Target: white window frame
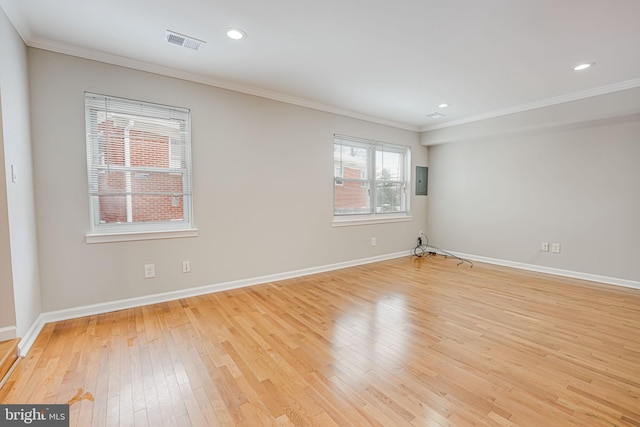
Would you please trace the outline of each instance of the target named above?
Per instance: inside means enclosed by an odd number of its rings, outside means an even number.
[[[346,179],[342,176],[335,175],[337,170],[344,171],[344,163],[337,163],[334,155],[334,176],[333,180],[334,196],[333,200],[334,208],[332,225],[335,227],[366,224],[408,221],[412,220],[410,208],[411,195],[409,190],[411,187],[410,183],[411,173],[411,151],[410,147],[365,139],[356,137],[334,134],[334,154],[338,146],[351,146],[370,150],[367,160],[367,169],[370,176],[366,176],[366,172],[362,170],[361,179]],[[336,212],[336,187],[343,185],[345,181],[355,181],[360,182],[360,186],[367,189],[370,200],[370,210],[366,213],[346,213]],[[377,183],[388,182],[401,185],[404,192],[404,210],[391,212],[376,212]],[[400,181],[382,180],[376,178],[376,153],[382,151],[389,151],[403,154],[403,175]]]
[[[88,189],[90,212],[90,222],[89,231],[86,235],[86,243],[94,243],[188,237],[193,237],[197,235],[193,217],[191,144],[190,110],[186,109],[91,93],[86,92],[85,97],[85,113]],[[182,175],[182,193],[169,193],[176,198],[181,196],[183,200],[183,220],[134,222],[129,214],[126,222],[112,223],[100,223],[100,198],[101,194],[98,188],[98,176],[105,168],[124,171],[127,178],[136,174],[160,173],[177,174]],[[104,142],[98,131],[98,115],[106,117],[110,114],[141,117],[145,120],[161,123],[170,123],[179,128],[181,142],[184,146],[184,158],[182,164],[178,165],[173,152],[174,144],[169,136],[169,164],[167,168],[144,166],[133,167],[126,162],[127,153],[125,150],[125,165],[105,165],[105,156],[100,147]],[[128,201],[135,194],[127,187],[123,194]]]

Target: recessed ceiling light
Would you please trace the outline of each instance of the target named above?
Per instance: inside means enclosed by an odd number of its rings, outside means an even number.
[[[226,33],[228,37],[234,40],[240,40],[247,37],[247,33],[242,30],[235,28],[230,28]]]
[[[428,118],[434,118],[432,119],[438,118],[445,117],[445,114],[443,114],[438,112],[434,112],[432,113],[427,115]]]
[[[585,70],[594,66],[595,64],[595,62],[590,62],[592,63],[583,63],[578,65],[573,68],[574,71],[580,71]]]
[[[442,103],[437,106],[440,108],[446,108],[450,106],[450,104],[446,103]]]

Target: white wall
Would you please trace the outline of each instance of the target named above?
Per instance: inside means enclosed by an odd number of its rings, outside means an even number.
[[[0,294],[3,298],[0,298],[0,341],[16,337],[15,324],[15,314],[11,259],[9,224],[6,186],[7,182],[6,168],[4,162],[4,149],[2,120],[1,87],[0,90]]]
[[[335,228],[331,227],[333,187],[333,132],[412,146],[413,165],[426,165],[426,148],[419,145],[419,137],[416,133],[194,83],[35,49],[29,49],[34,155],[44,312],[315,267],[409,250],[413,247],[417,233],[426,223],[426,197],[412,197],[413,222]],[[189,108],[192,112],[195,219],[200,234],[195,238],[98,244],[84,244],[84,237],[89,227],[85,149],[84,91],[99,93]],[[155,262],[157,278],[143,280],[143,266]],[[191,260],[192,273],[181,274],[182,260]],[[377,247],[369,245],[372,236],[377,237]]]
[[[1,299],[0,308],[4,314],[0,318],[0,327],[16,326],[18,336],[23,336],[41,312],[37,248],[30,131],[27,56],[25,45],[2,10],[0,8],[0,85],[2,108],[3,153],[4,175],[0,183],[4,187],[0,192],[0,197],[5,201],[0,203],[0,268],[2,268],[0,290]],[[18,182],[13,184],[8,176],[12,165],[16,167]],[[12,325],[5,324],[13,315],[14,321]]]
[[[453,142],[429,147],[429,196],[427,228],[432,244],[449,250],[484,257],[633,281],[640,281],[640,135],[640,90],[635,89],[573,103],[468,125],[429,132],[422,135],[422,143]],[[539,251],[542,241],[561,243],[561,254],[546,253]]]

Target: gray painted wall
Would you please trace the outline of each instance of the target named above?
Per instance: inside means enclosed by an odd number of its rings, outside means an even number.
[[[429,195],[427,228],[431,244],[450,250],[485,257],[640,282],[640,112],[640,90],[634,89],[540,110],[424,133],[422,143],[455,141],[429,147]],[[561,254],[540,252],[542,241],[561,243]]]
[[[0,268],[2,272],[0,276],[0,312],[0,328],[16,326],[18,336],[22,336],[30,328],[41,311],[35,214],[30,127],[27,61],[27,48],[2,10],[0,8],[0,85],[2,108],[3,135],[2,140],[4,171],[0,184],[4,187],[0,192],[0,233]],[[16,183],[12,183],[9,176],[11,165],[15,166],[18,179]]]
[[[0,280],[0,328],[16,324],[21,336],[40,313],[337,263],[407,250],[413,247],[418,230],[426,228],[432,243],[443,248],[476,255],[631,280],[640,281],[640,265],[634,257],[640,252],[640,167],[640,126],[638,89],[417,135],[403,130],[212,87],[26,47],[0,11],[0,98],[2,103],[4,172],[0,194]],[[84,239],[88,223],[83,97],[84,90],[190,108],[193,116],[195,219],[200,234],[195,238],[86,245]],[[429,164],[429,197],[412,197],[412,222],[332,228],[332,138],[333,132],[412,146],[412,169]],[[540,253],[541,241],[562,243],[562,254]],[[157,279],[143,280],[143,264],[156,263]],[[20,171],[18,184],[11,184],[7,173],[12,163]],[[181,274],[181,261],[190,259],[193,273]],[[370,246],[370,237],[377,237],[377,247]]]
[[[411,146],[413,165],[426,165],[427,149],[420,145],[417,133],[354,119],[226,90],[36,49],[29,49],[33,139],[41,274],[44,312],[315,267],[409,250],[414,246],[417,233],[426,225],[426,198],[413,196],[411,201],[413,220],[409,222],[332,228],[333,178],[333,134],[338,133]],[[194,238],[117,243],[85,244],[84,237],[89,228],[85,148],[84,91],[99,93],[189,108],[192,113],[194,208],[199,236]],[[143,265],[147,263],[155,263],[157,278],[144,280]],[[183,274],[180,269],[182,260],[191,260],[192,273]],[[377,247],[370,246],[370,237],[377,237]]]
[[[1,91],[0,86],[0,294],[2,297],[0,300],[0,330],[5,330],[5,334],[0,334],[0,340],[7,339],[15,338],[15,312],[11,260],[11,251],[9,225],[6,184],[7,184],[7,177],[4,158],[4,150],[2,116]]]

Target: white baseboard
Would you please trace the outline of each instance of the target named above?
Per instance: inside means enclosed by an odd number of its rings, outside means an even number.
[[[22,339],[19,345],[20,354],[23,358],[30,349],[38,335],[46,323],[93,315],[196,296],[299,277],[392,259],[412,255],[408,251],[326,265],[322,266],[234,281],[226,282],[199,287],[103,303],[43,313],[39,315],[34,323]],[[640,282],[547,267],[456,252],[449,252],[456,256],[474,261],[555,275],[632,288],[640,289]],[[9,334],[13,333],[13,337],[7,339],[15,338],[15,328],[0,328],[0,338],[3,332]]]
[[[25,357],[27,353],[33,344],[38,335],[44,326],[46,322],[43,321],[43,316],[41,313],[22,338],[18,345],[19,357]]]
[[[579,272],[542,266],[492,258],[450,251],[449,252],[453,255],[473,261],[481,262],[524,270],[537,272],[560,276],[564,277],[580,279],[595,282],[631,288],[640,289],[640,282],[630,280]]]
[[[17,338],[17,331],[15,326],[8,326],[10,327],[6,327],[0,328],[0,342],[10,340]]]
[[[191,297],[217,292],[245,287],[304,276],[387,260],[411,255],[409,250],[390,254],[349,261],[287,272],[203,286],[199,287],[108,302],[42,313],[38,317],[22,339],[19,345],[20,356],[25,357],[44,325],[48,323],[110,312]]]

